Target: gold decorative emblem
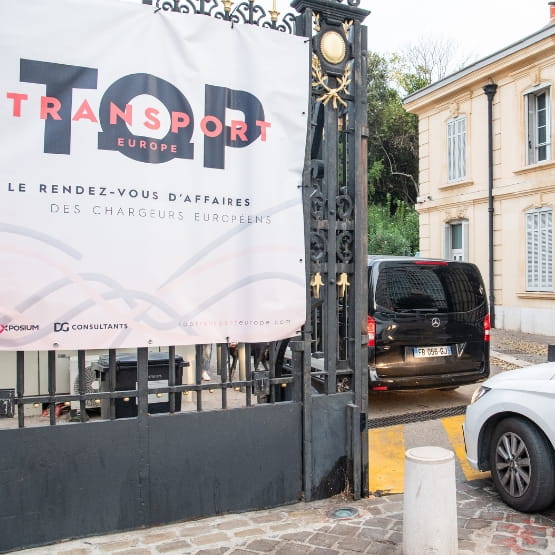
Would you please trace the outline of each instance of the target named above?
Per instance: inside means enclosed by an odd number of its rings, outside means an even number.
[[[335,31],[327,31],[322,36],[320,44],[321,53],[325,60],[332,64],[339,64],[344,60],[346,52],[346,47],[345,42],[341,34]]]
[[[313,53],[312,58],[312,74],[313,80],[312,87],[320,86],[325,90],[324,94],[317,98],[317,101],[321,102],[325,105],[332,99],[333,108],[337,110],[338,102],[347,107],[347,103],[340,97],[340,93],[345,93],[351,81],[350,76],[351,70],[350,63],[346,66],[343,75],[337,79],[337,87],[332,87],[328,86],[328,76],[323,73],[320,61],[317,55]]]

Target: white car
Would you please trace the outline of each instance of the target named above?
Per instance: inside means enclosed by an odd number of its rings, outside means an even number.
[[[547,508],[555,502],[555,362],[549,362],[497,374],[481,384],[475,392],[467,409],[463,428],[467,458],[471,466],[482,471],[490,470],[493,482],[503,500],[510,506],[522,512],[536,512]]]

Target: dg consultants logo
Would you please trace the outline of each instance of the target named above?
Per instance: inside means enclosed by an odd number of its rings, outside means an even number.
[[[127,323],[75,323],[70,324],[69,322],[53,322],[53,329],[55,333],[64,332],[74,331],[97,330],[106,330],[127,329],[128,326]]]

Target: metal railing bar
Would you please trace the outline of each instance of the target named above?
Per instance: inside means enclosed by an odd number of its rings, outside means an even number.
[[[218,370],[221,370],[221,384],[217,385],[227,385],[227,376],[229,375],[230,369],[229,361],[230,357],[229,352],[229,338],[227,338],[227,344],[226,353],[227,355],[224,360],[222,360],[221,368]],[[227,387],[221,387],[221,405],[222,409],[228,409],[227,402]]]
[[[108,399],[114,398],[113,399],[138,396],[138,390],[121,390],[123,391],[84,393],[83,395],[77,394],[59,394],[51,396],[49,395],[38,395],[26,396],[17,400],[24,404],[39,403],[51,404],[52,403],[62,403],[74,401],[82,401]],[[158,390],[152,391],[157,392]]]
[[[53,399],[56,395],[56,352],[53,350],[48,350],[48,389],[49,397]],[[50,425],[56,425],[56,403],[49,403],[49,409]]]
[[[24,403],[21,401],[24,396],[24,351],[17,351],[16,356],[16,375],[17,373],[16,382],[17,403],[18,411],[18,427],[23,429],[24,425]]]
[[[110,392],[114,392],[116,388],[116,349],[110,349],[108,353],[108,387]],[[113,421],[116,417],[116,408],[115,401],[116,397],[110,397],[109,406],[109,419]]]
[[[269,374],[270,382],[270,395],[269,402],[273,404],[276,401],[275,388],[271,387],[272,381],[275,377],[276,353],[276,344],[277,343],[273,342],[269,344],[269,356],[270,360],[269,362],[270,370]]]
[[[176,381],[176,375],[175,352],[175,346],[170,346],[168,349],[168,355],[169,359],[168,364],[168,386],[174,386]],[[175,394],[172,390],[169,393],[169,412],[174,414],[176,403]]]
[[[80,396],[85,394],[85,375],[84,377],[85,369],[85,351],[79,349],[78,354],[78,390]],[[80,398],[80,421],[84,423],[87,419],[86,407],[86,403],[85,399]]]
[[[245,402],[247,407],[252,407],[252,391],[253,377],[252,362],[251,349],[250,344],[245,344],[245,351],[246,349],[245,356],[246,360],[245,369],[246,384],[245,391]]]
[[[199,389],[196,398],[197,412],[202,412],[202,396],[201,392],[202,386],[202,372],[201,368],[202,362],[202,345],[195,345],[195,379],[196,385]]]

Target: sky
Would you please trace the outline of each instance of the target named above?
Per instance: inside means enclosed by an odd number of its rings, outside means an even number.
[[[364,22],[368,29],[368,49],[384,55],[405,50],[412,45],[428,39],[453,42],[461,56],[469,62],[488,56],[537,31],[549,23],[549,11],[548,0],[361,0],[360,7],[371,12]],[[275,1],[278,9],[282,14],[292,10],[289,0],[254,0],[269,11]],[[245,0],[233,0],[234,5]],[[126,0],[138,3],[142,0]],[[342,0],[345,5],[348,0]]]
[[[359,6],[372,12],[364,22],[368,29],[368,49],[383,54],[402,51],[409,46],[429,37],[436,39],[453,41],[458,45],[461,52],[475,59],[483,58],[537,31],[549,23],[549,8],[547,0],[362,0]]]

